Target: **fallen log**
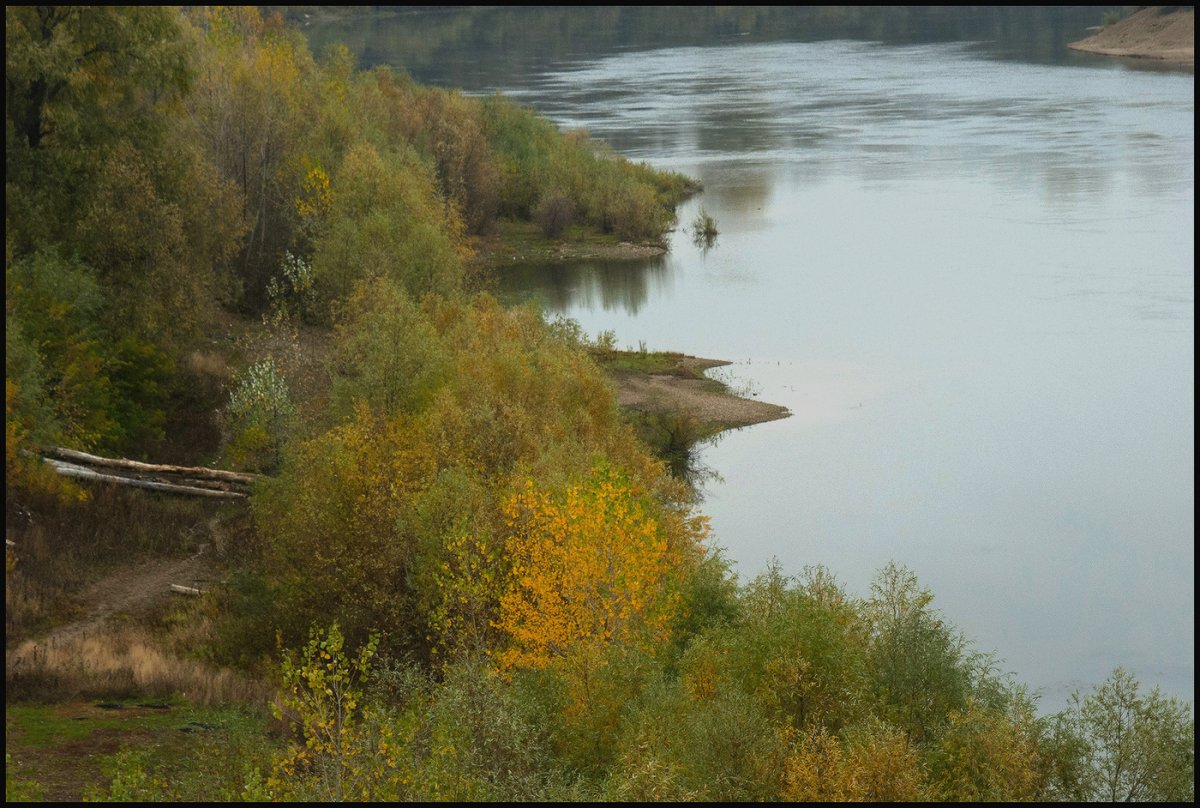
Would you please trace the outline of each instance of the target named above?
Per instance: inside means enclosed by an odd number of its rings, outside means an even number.
[[[169,588],[171,592],[184,595],[195,596],[199,596],[203,593],[198,588],[190,587],[177,584],[170,584]]]
[[[58,474],[79,479],[102,481],[122,485],[177,494],[229,499],[243,499],[247,497],[245,492],[219,490],[175,483],[166,483],[102,473],[75,464],[44,457],[45,462],[51,465]]]
[[[248,485],[256,481],[261,475],[200,467],[191,467],[160,464],[153,464],[124,459],[106,458],[60,447],[55,447],[46,451],[44,455],[79,465],[119,469],[152,474],[167,474]]]

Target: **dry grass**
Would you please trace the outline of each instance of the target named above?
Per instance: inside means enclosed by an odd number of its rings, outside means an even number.
[[[218,670],[196,660],[177,657],[161,650],[149,635],[137,628],[108,626],[87,634],[78,634],[59,640],[27,641],[6,653],[6,699],[140,698],[169,698],[177,696],[199,706],[262,705],[272,696],[269,688],[230,670]]]

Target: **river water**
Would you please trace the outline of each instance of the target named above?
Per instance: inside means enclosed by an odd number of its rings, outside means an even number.
[[[702,462],[720,476],[706,486],[702,508],[743,580],[777,559],[786,573],[822,563],[854,594],[867,595],[872,576],[891,559],[914,570],[949,620],[1041,695],[1043,710],[1061,708],[1071,690],[1100,682],[1119,664],[1172,696],[1194,700],[1194,73],[1146,69],[1066,51],[1062,44],[1086,33],[1069,19],[1036,48],[1017,47],[1031,37],[963,26],[924,37],[907,33],[873,41],[736,31],[655,47],[653,41],[591,40],[539,60],[536,43],[498,44],[409,67],[419,80],[484,92],[500,89],[567,127],[584,127],[628,157],[698,177],[706,191],[684,205],[666,257],[637,262],[515,267],[501,282],[505,295],[540,299],[549,312],[577,319],[588,333],[613,330],[620,344],[733,360],[722,372],[737,388],[792,410],[791,418],[732,432],[702,451]],[[697,248],[686,229],[701,206],[716,219],[721,234],[712,248]],[[404,65],[377,26],[360,58]]]

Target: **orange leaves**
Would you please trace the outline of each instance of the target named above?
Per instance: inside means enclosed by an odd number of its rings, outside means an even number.
[[[511,563],[508,585],[500,600],[499,626],[513,642],[498,658],[502,667],[545,667],[585,646],[605,645],[615,641],[662,641],[679,600],[675,588],[679,566],[647,499],[638,495],[624,474],[600,465],[585,483],[570,487],[557,498],[529,483],[505,503],[503,511],[510,530],[507,548]]]

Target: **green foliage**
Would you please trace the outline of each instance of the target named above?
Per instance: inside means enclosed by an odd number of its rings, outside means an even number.
[[[125,749],[106,761],[103,771],[110,784],[107,788],[95,786],[84,789],[84,802],[119,802],[126,803],[171,800],[171,784],[163,777],[152,774],[149,770],[148,753],[144,751]]]
[[[568,202],[583,221],[605,233],[612,233],[625,240],[658,239],[674,221],[674,206],[694,189],[684,177],[626,161],[580,131],[561,135],[552,124],[529,110],[497,96],[483,100],[481,110],[488,142],[493,151],[500,175],[500,214],[539,222],[550,236],[565,217]]]
[[[156,346],[128,336],[112,346],[106,368],[117,404],[115,415],[120,435],[115,443],[129,450],[149,449],[161,443],[164,438],[165,412],[175,365],[170,356]]]
[[[89,192],[109,147],[127,138],[143,148],[154,146],[167,127],[159,111],[186,92],[191,78],[190,51],[181,36],[178,14],[169,8],[58,6],[31,7],[7,6],[6,11],[6,211],[20,254],[68,236],[90,198]]]
[[[151,710],[130,705],[119,711],[90,711],[75,701],[75,708],[64,715],[60,704],[6,704],[7,735],[6,772],[9,799],[46,799],[45,791],[58,792],[81,784],[84,801],[144,801],[221,802],[253,798],[251,790],[269,764],[273,747],[264,714],[233,709],[195,709],[173,702],[170,706]],[[72,770],[67,774],[54,768],[55,759],[67,760]],[[43,783],[42,787],[27,778],[32,775]]]
[[[281,665],[283,684],[283,705],[274,707],[277,718],[286,719],[304,740],[303,746],[295,744],[276,765],[269,783],[271,787],[323,801],[341,801],[349,797],[361,799],[370,796],[371,783],[362,781],[363,766],[357,759],[371,753],[360,730],[364,717],[363,688],[379,643],[379,635],[371,635],[354,655],[345,651],[345,639],[335,622],[328,630],[312,629],[308,644],[298,653],[284,653]]]
[[[149,446],[162,439],[168,388],[174,366],[169,356],[156,346],[133,337],[114,340],[102,324],[105,305],[100,284],[87,266],[49,250],[15,262],[6,276],[11,314],[6,319],[6,342],[11,345],[12,357],[6,359],[6,375],[24,391],[17,407],[40,426],[34,427],[43,438],[55,438],[80,448],[127,449]]]
[[[937,737],[952,711],[964,708],[972,686],[965,639],[943,620],[938,612],[929,607],[934,595],[919,584],[914,573],[890,562],[876,577],[867,606],[872,632],[870,666],[879,695],[887,706],[887,718],[906,731],[920,744]]]
[[[773,567],[746,586],[741,595],[738,619],[704,636],[683,658],[683,675],[693,693],[702,696],[730,685],[753,695],[763,709],[784,725],[800,727],[817,721],[835,731],[861,717],[870,707],[868,654],[866,628],[860,615],[826,571],[809,570],[807,583],[798,584]]]
[[[5,287],[13,297],[5,313],[17,321],[8,338],[22,358],[11,370],[25,376],[16,382],[24,408],[36,397],[50,404],[35,420],[37,433],[77,447],[140,454],[162,440],[175,355],[195,340],[220,292],[224,266],[241,234],[240,213],[229,186],[218,179],[202,158],[192,129],[177,105],[193,84],[195,55],[176,10],[96,7],[12,7],[6,9],[7,78],[6,203],[8,253],[16,282]],[[40,385],[29,375],[36,364]]]
[[[545,799],[555,781],[550,734],[545,717],[520,689],[507,684],[478,659],[465,659],[448,667],[421,715],[422,728],[411,751],[421,774],[414,778],[409,798],[424,799],[525,801]]]
[[[715,219],[701,206],[692,224],[692,238],[695,245],[701,248],[711,248],[715,243],[719,233]]]
[[[327,308],[348,297],[359,280],[386,278],[414,297],[430,292],[447,293],[458,290],[463,273],[462,256],[458,248],[458,225],[441,204],[432,173],[411,150],[382,151],[365,142],[349,149],[334,179],[334,202],[326,230],[317,242],[312,266],[319,297]]]
[[[53,441],[59,429],[47,391],[47,372],[37,349],[19,318],[10,310],[6,312],[5,343],[6,415],[6,477],[14,484],[20,475],[18,468],[32,466],[17,448],[30,443],[36,444]],[[12,306],[14,293],[11,284],[7,284],[6,309]],[[6,281],[11,280],[11,274],[6,273]]]
[[[281,450],[296,409],[288,385],[272,359],[267,358],[252,365],[239,375],[224,413],[231,435],[227,450],[235,464],[259,470],[274,470],[280,462]]]
[[[350,415],[359,404],[366,404],[373,412],[390,415],[417,411],[427,406],[433,393],[442,384],[450,360],[429,319],[419,306],[393,284],[380,278],[362,284],[348,301],[343,321],[337,327],[334,359],[336,370],[333,398],[333,411],[343,417]]]
[[[280,323],[292,320],[299,321],[307,320],[313,315],[315,302],[314,280],[311,264],[287,250],[281,265],[281,274],[270,279],[267,286],[267,294],[269,301],[271,319]]]
[[[1068,748],[1080,755],[1083,766],[1060,768],[1052,785],[1055,792],[1069,800],[1190,802],[1194,800],[1194,718],[1189,707],[1172,698],[1164,697],[1157,688],[1143,695],[1139,682],[1127,671],[1117,667],[1107,680],[1088,693],[1075,692],[1068,708],[1058,718],[1058,738],[1070,744]]]
[[[11,754],[6,750],[6,802],[41,802],[45,800],[44,792],[41,786],[35,781],[14,776]]]
[[[738,591],[736,575],[732,572],[732,562],[727,559],[720,548],[706,548],[703,556],[685,576],[680,591],[680,606],[671,633],[676,648],[681,652],[694,637],[708,631],[719,631],[722,627],[732,625],[739,615]]]
[[[628,714],[612,774],[606,786],[609,799],[671,801],[762,801],[776,798],[780,794],[784,745],[776,723],[753,695],[737,687],[722,686],[701,695],[668,681],[646,688],[639,703]]]

